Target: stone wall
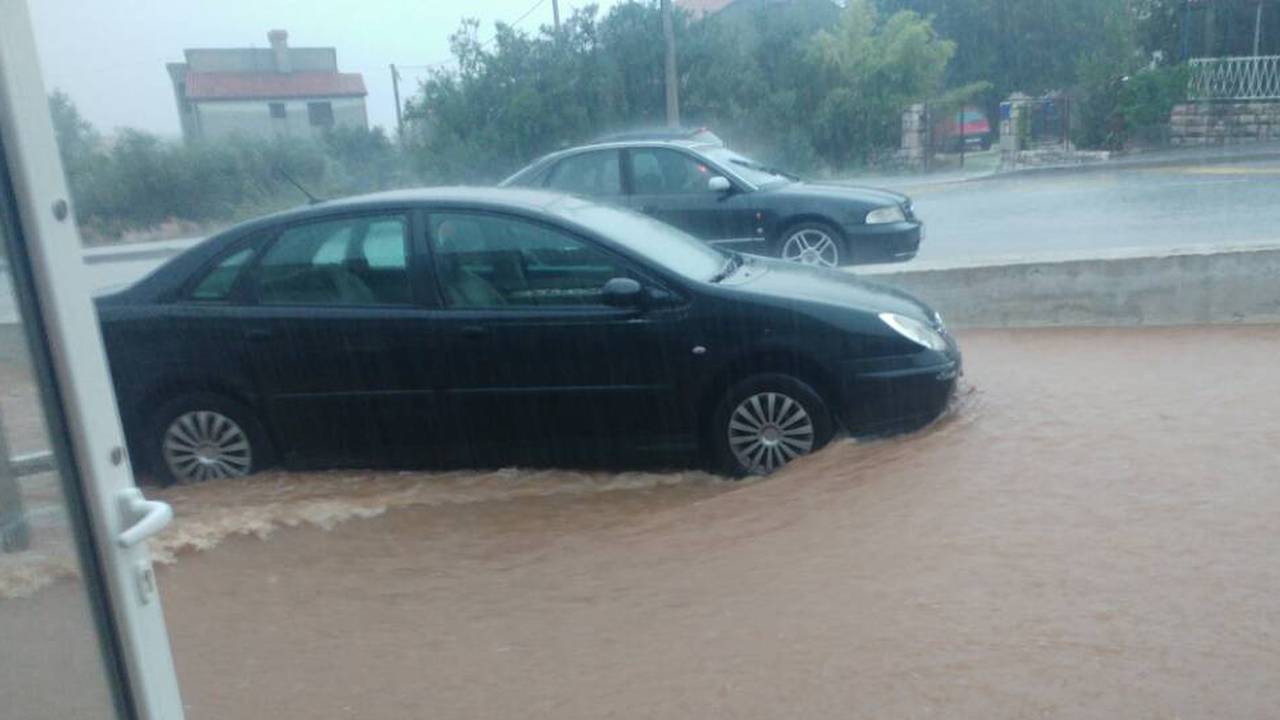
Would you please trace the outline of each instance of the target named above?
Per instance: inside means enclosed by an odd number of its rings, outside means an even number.
[[[903,113],[902,120],[901,147],[899,153],[900,161],[909,169],[918,170],[925,169],[928,140],[928,131],[925,105],[920,103],[910,105]]]
[[[1184,103],[1175,106],[1170,117],[1170,143],[1176,146],[1214,145],[1271,140],[1280,140],[1280,100],[1265,101],[1205,101]]]

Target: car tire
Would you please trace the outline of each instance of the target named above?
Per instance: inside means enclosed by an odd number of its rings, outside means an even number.
[[[247,476],[271,465],[274,460],[274,452],[266,433],[253,411],[241,403],[216,394],[198,393],[179,397],[164,404],[155,412],[146,437],[146,470],[161,486]]]
[[[714,413],[710,430],[711,448],[716,469],[732,477],[770,474],[792,460],[822,448],[832,438],[833,426],[830,412],[821,397],[805,382],[785,374],[762,374],[749,377],[730,388]]]
[[[829,224],[818,222],[804,222],[789,227],[780,234],[775,254],[781,259],[821,267],[838,267],[847,258],[843,235]]]

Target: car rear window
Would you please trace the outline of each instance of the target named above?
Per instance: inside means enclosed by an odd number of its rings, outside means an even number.
[[[224,300],[228,297],[233,287],[253,253],[253,247],[241,249],[227,256],[205,275],[193,289],[190,295],[191,299],[205,301],[213,301]]]

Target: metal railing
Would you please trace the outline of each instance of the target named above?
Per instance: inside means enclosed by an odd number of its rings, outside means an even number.
[[[43,451],[18,455],[11,454],[4,428],[3,419],[0,416],[0,552],[17,552],[28,549],[30,545],[30,533],[18,481],[25,477],[56,470],[56,463],[52,452]]]
[[[1280,55],[1254,56],[1193,59],[1189,61],[1190,71],[1189,92],[1190,98],[1204,100],[1255,100],[1280,99]]]

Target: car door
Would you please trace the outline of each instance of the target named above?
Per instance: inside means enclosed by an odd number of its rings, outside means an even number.
[[[603,460],[631,448],[688,444],[692,433],[688,393],[683,392],[680,378],[687,377],[686,312],[681,302],[629,262],[588,239],[551,224],[507,214],[450,210],[430,213],[428,235],[442,299],[453,328],[449,335],[451,364],[444,392],[449,415],[464,428],[470,461],[483,463],[509,456],[508,449],[534,461]],[[668,300],[646,311],[603,305],[601,288],[614,277],[631,277]]]
[[[628,203],[632,208],[675,226],[711,243],[741,245],[758,244],[760,237],[757,209],[752,206],[752,194],[736,186],[729,191],[713,190],[708,185],[709,181],[720,174],[715,168],[699,158],[680,150],[664,147],[635,147],[627,150],[624,166],[628,175],[630,192]]]
[[[282,229],[258,258],[250,274],[252,304],[242,309],[242,326],[264,412],[282,452],[293,462],[354,462],[383,465],[416,459],[432,444],[443,439],[435,385],[441,356],[438,312],[419,303],[424,294],[418,281],[411,239],[417,224],[414,213],[404,210],[378,211],[297,223]]]

